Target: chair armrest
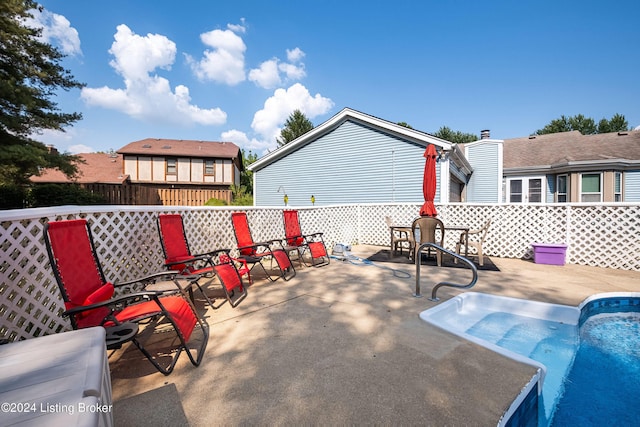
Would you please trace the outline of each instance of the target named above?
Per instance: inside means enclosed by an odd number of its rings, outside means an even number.
[[[131,300],[135,302],[137,301],[144,300],[158,299],[159,294],[155,292],[135,292],[137,293],[132,293],[113,298],[108,300],[96,303],[90,305],[74,307],[63,312],[63,316],[69,316],[98,308],[118,305]]]
[[[319,232],[315,232],[317,233],[312,233],[305,235],[301,236],[304,237],[306,239],[310,237],[313,238],[318,238],[323,239],[323,234],[325,233]]]
[[[195,258],[206,257],[212,258],[217,256],[222,253],[226,253],[228,254],[231,250],[232,249],[222,248],[223,249],[218,249],[208,252],[200,254],[194,255]]]
[[[159,271],[161,272],[156,272],[146,276],[132,280],[124,282],[118,282],[114,283],[114,287],[118,287],[137,284],[147,284],[155,281],[160,278],[173,278],[180,273],[176,271]]]

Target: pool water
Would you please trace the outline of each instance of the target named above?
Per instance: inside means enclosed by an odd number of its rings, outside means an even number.
[[[640,418],[640,406],[636,403],[640,395],[640,313],[599,314],[588,318],[580,328],[579,334],[576,325],[501,312],[489,313],[466,331],[466,333],[540,362],[547,368],[542,391],[542,398],[539,417],[539,425],[565,426],[569,425],[590,426],[612,425],[621,426],[637,425]]]
[[[554,426],[578,425],[583,426],[597,426],[604,425],[627,426],[638,425],[640,418],[640,406],[637,401],[640,396],[640,313],[598,314],[588,318],[582,326],[580,333],[580,343],[572,369],[567,378],[564,394],[558,403],[552,424]]]
[[[564,380],[569,373],[578,347],[578,335],[576,325],[502,312],[489,313],[465,332],[466,333],[537,361],[546,366],[547,370],[542,391],[542,402],[551,402],[543,406],[545,412],[540,414],[540,418],[546,420],[550,419],[554,408],[554,403],[562,396]]]
[[[530,425],[536,417],[539,426],[615,426],[640,425],[640,293],[611,293],[592,295],[577,307],[567,306],[472,292],[467,292],[420,313],[421,319],[431,324],[518,361],[538,368],[538,373],[514,400],[501,419],[499,425]],[[543,389],[531,388],[541,384]]]

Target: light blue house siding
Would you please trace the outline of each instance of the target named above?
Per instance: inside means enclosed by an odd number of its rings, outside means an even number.
[[[553,203],[555,200],[556,177],[556,175],[546,175],[546,203]]]
[[[500,143],[488,141],[479,141],[481,142],[468,144],[465,148],[466,152],[466,156],[473,170],[466,189],[466,201],[474,203],[497,203],[501,201],[502,171],[501,164],[502,158],[501,151],[502,147]]]
[[[255,205],[260,206],[284,206],[283,197],[286,191],[289,206],[311,206],[311,195],[315,197],[315,205],[354,203],[423,202],[422,183],[425,160],[424,156],[425,146],[384,133],[360,123],[347,120],[331,131],[311,141],[304,146],[254,172],[254,183]],[[439,184],[435,200],[440,201]],[[438,163],[436,176],[440,176],[440,167]]]
[[[624,175],[623,193],[625,202],[640,202],[640,170],[634,170],[632,171],[626,171]]]

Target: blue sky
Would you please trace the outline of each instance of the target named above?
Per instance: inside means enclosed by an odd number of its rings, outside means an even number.
[[[45,12],[34,25],[44,25],[44,38],[67,54],[63,64],[86,88],[58,94],[57,101],[63,112],[81,112],[84,118],[62,134],[46,132],[36,138],[70,153],[116,150],[130,142],[146,138],[161,138],[230,141],[261,156],[277,146],[275,139],[289,114],[298,107],[316,126],[346,107],[394,122],[406,122],[415,128],[432,134],[442,126],[478,135],[482,129],[490,129],[492,138],[504,139],[529,135],[559,116],[581,114],[599,120],[623,113],[632,127],[640,126],[640,3],[636,0],[602,1],[365,1],[183,1],[151,0],[95,2],[83,0],[42,0]]]

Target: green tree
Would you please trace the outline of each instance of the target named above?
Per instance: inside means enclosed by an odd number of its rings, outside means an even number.
[[[466,143],[476,141],[479,139],[477,135],[455,131],[446,126],[442,126],[433,136],[458,144]]]
[[[9,184],[26,184],[30,175],[37,175],[42,168],[56,168],[71,177],[78,172],[75,164],[79,158],[49,149],[42,143],[35,140],[31,137],[44,129],[59,130],[81,119],[81,113],[62,113],[53,99],[57,90],[66,90],[83,87],[60,63],[64,56],[58,49],[40,40],[42,29],[35,29],[26,25],[24,19],[33,16],[31,10],[42,7],[32,0],[1,0],[0,5],[0,183]]]
[[[616,114],[609,120],[604,118],[596,125],[594,118],[588,118],[581,114],[577,115],[568,117],[563,115],[559,118],[553,120],[543,128],[536,131],[535,134],[540,135],[553,133],[566,132],[577,130],[584,135],[590,135],[600,133],[604,133],[629,130],[628,123],[623,115]]]
[[[413,127],[407,123],[405,122],[398,122],[397,124],[404,127],[411,129],[413,129]]]
[[[632,129],[629,126],[628,122],[624,116],[620,114],[616,113],[609,121],[605,118],[601,119],[598,124],[597,133],[622,132],[627,131]]]
[[[281,131],[280,136],[277,140],[279,146],[282,146],[290,142],[314,128],[314,126],[310,120],[298,109],[295,109],[291,114],[286,121],[284,127]]]
[[[245,188],[246,193],[253,195],[253,172],[246,168],[257,160],[257,155],[251,151],[247,152],[242,148],[241,152],[244,169],[240,175],[240,186]]]

